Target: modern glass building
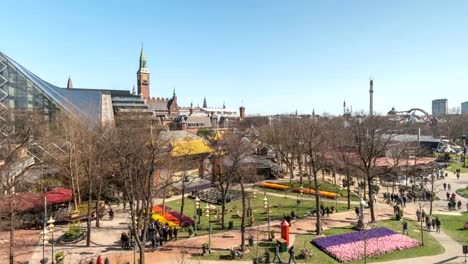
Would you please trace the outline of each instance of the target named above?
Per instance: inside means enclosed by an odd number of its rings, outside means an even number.
[[[446,99],[436,99],[432,101],[432,116],[440,116],[447,115],[448,113],[448,100]]]
[[[100,124],[115,123],[115,114],[122,112],[135,112],[148,114],[150,112],[147,105],[141,100],[140,96],[134,95],[128,91],[120,90],[109,90],[87,89],[65,88],[58,87],[43,80],[1,52],[0,53],[0,109],[26,109],[35,110],[43,114],[45,119],[52,120],[58,111],[64,111],[67,115],[81,120],[94,127]]]

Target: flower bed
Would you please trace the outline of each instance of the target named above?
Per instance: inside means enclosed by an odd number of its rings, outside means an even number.
[[[159,205],[157,205],[152,207],[152,212],[155,213],[162,213],[164,210],[164,212],[168,212],[172,210],[170,207]]]
[[[319,191],[319,195],[322,196],[335,199],[337,195],[336,193],[324,191]],[[310,188],[303,188],[303,193],[306,194],[315,194],[315,190]],[[300,192],[300,188],[294,188],[293,191],[296,192]]]
[[[171,221],[169,221],[162,216],[163,215],[157,214],[153,214],[152,217],[153,220],[158,221],[163,224],[167,224],[166,223],[172,228],[173,227],[178,227],[180,226],[175,223]]]
[[[194,221],[190,218],[176,211],[175,211],[168,212],[177,219],[179,219],[179,217],[181,217],[181,221],[180,226],[184,227],[191,226],[194,224]]]
[[[258,186],[271,189],[284,190],[290,189],[289,188],[289,186],[281,184],[272,183],[266,182],[262,183],[261,182]]]
[[[341,262],[345,262],[358,260],[364,258],[364,245],[366,239],[366,254],[368,257],[380,255],[400,250],[416,247],[420,245],[418,241],[393,231],[386,228],[378,228],[365,231],[360,231],[327,237],[317,238],[311,242],[316,245],[325,252]]]

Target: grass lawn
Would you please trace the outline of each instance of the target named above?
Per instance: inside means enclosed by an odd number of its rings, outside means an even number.
[[[283,215],[290,215],[291,211],[295,211],[297,204],[295,199],[274,196],[266,194],[270,208],[270,218],[273,220],[277,219],[279,220],[283,219]],[[264,208],[263,193],[258,192],[256,199],[251,201],[251,206],[253,211],[253,215],[255,220],[254,225],[265,224],[267,215]],[[233,209],[233,212],[226,214],[225,219],[226,229],[228,226],[228,222],[232,220],[234,225],[234,229],[240,230],[241,219],[237,214],[236,210],[242,211],[242,200],[237,200],[226,205],[226,209]],[[315,207],[315,201],[309,201],[303,200],[299,206],[299,215],[302,216],[306,215],[308,211]],[[194,215],[194,200],[186,197],[185,202],[184,215],[191,217]],[[201,218],[201,224],[197,226],[198,234],[207,234],[208,224],[208,218],[205,212]],[[221,223],[216,221],[216,217],[212,213],[211,218],[212,228],[214,233],[221,231]],[[177,211],[180,211],[181,198],[173,201],[167,202],[166,205]],[[338,210],[341,212],[347,210],[346,205],[338,203]],[[324,206],[335,206],[335,202],[327,202],[323,201]],[[188,232],[182,232],[181,237],[188,236]],[[206,208],[206,202],[201,202],[201,207]],[[221,206],[217,205],[216,207],[221,210]],[[245,202],[248,206],[248,201]]]
[[[468,189],[464,188],[466,189],[460,189],[456,190],[456,192],[457,194],[462,196],[466,198],[468,198]]]
[[[376,262],[393,260],[424,256],[436,255],[444,252],[442,245],[428,233],[424,231],[424,238],[425,244],[424,246],[398,251],[383,255],[369,258],[366,260],[369,262]],[[340,263],[310,243],[317,236],[312,234],[302,234],[296,236],[294,244],[296,255],[296,261],[300,263],[311,263],[310,259],[306,261],[299,256],[301,248],[307,248],[311,252],[313,263],[329,264],[330,263]],[[274,256],[276,242],[260,241],[258,245],[258,255],[262,255],[267,250],[270,254],[270,261]],[[373,227],[385,227],[393,230],[397,232],[401,232],[401,221],[390,220],[386,220],[373,225]],[[229,251],[215,251],[212,255],[204,257],[200,257],[197,259],[225,260],[230,259]],[[421,234],[415,221],[408,221],[410,233],[409,236],[421,242]],[[342,228],[336,228],[325,230],[324,234],[328,236],[352,232],[356,231],[350,227],[344,227]],[[244,254],[243,260],[249,260],[254,258],[257,254],[257,247],[249,248],[250,252]],[[288,261],[289,257],[288,252],[283,252],[280,259],[284,262]],[[352,263],[363,263],[363,260],[349,262]]]
[[[340,194],[338,200],[342,200],[346,201],[347,199],[347,188],[343,188],[340,193],[339,186],[338,186],[327,181],[324,181],[320,180],[319,183],[319,190],[331,192]],[[261,190],[265,189],[268,192],[284,193],[287,195],[295,195],[298,193],[288,190],[284,191],[282,190],[268,189],[260,187],[256,187],[257,189],[261,189]],[[290,185],[290,181],[279,183],[281,184],[290,186],[293,188],[299,188],[301,185],[299,181],[300,180],[293,180]],[[313,181],[311,187],[310,187],[307,179],[306,176],[303,180],[303,182],[302,186],[305,188],[313,188]],[[351,201],[360,201],[359,197],[351,191]],[[334,200],[333,199],[322,197],[322,198],[330,200]]]
[[[463,225],[467,222],[468,222],[468,213],[464,212],[461,216],[451,215],[436,215],[440,220],[442,224],[441,229],[448,235],[453,239],[457,241],[461,244],[464,245],[468,244],[468,229],[463,229]]]
[[[461,171],[461,173],[468,173],[468,167],[463,167],[463,163],[449,163],[449,167],[444,170],[446,170],[452,172],[454,172],[458,169],[462,170]],[[466,162],[467,166],[468,166],[468,161]]]

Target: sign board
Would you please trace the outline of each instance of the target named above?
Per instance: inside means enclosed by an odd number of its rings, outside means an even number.
[[[464,254],[468,254],[468,245],[463,245],[463,252]]]

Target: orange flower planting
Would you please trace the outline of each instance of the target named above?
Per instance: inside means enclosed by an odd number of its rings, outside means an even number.
[[[284,190],[289,189],[289,186],[280,184],[266,182],[264,183],[260,183],[259,186],[262,187],[271,189]]]
[[[337,195],[338,194],[330,192],[324,191],[319,191],[319,195],[335,199]],[[303,188],[303,193],[308,194],[315,194],[315,190],[310,188]],[[296,192],[300,192],[300,188],[294,188],[293,191]]]

